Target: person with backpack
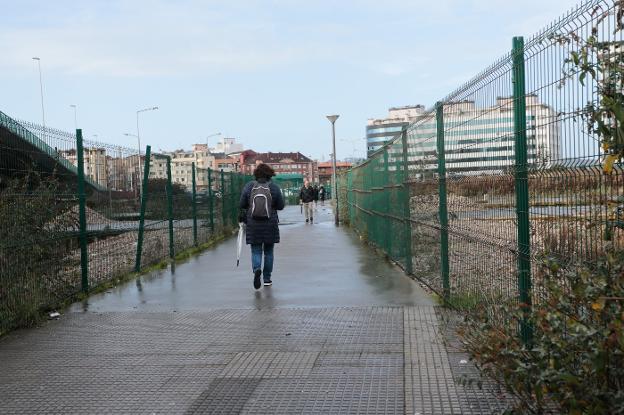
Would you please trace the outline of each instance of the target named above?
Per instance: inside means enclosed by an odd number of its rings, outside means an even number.
[[[264,286],[271,286],[274,257],[274,244],[281,242],[278,225],[279,220],[277,211],[284,209],[285,203],[281,190],[271,179],[276,173],[268,164],[260,163],[254,171],[255,180],[246,184],[241,194],[240,207],[244,212],[239,218],[239,222],[246,222],[246,244],[251,245],[252,261],[253,283],[255,290],[262,286],[260,277],[263,276]],[[264,254],[264,267],[262,267]]]
[[[313,223],[313,207],[312,203],[314,202],[315,194],[314,190],[309,181],[305,179],[304,183],[304,187],[301,189],[299,197],[300,198],[300,202],[303,206],[303,210],[306,218],[306,223]]]

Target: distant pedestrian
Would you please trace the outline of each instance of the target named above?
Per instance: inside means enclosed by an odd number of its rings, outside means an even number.
[[[319,189],[318,185],[314,185],[313,187],[314,191],[314,201],[315,209],[318,203],[319,195]]]
[[[312,203],[314,202],[315,194],[314,190],[309,181],[305,179],[304,186],[300,192],[299,199],[300,197],[300,202],[303,206],[303,210],[305,215],[306,223],[313,223],[313,207]]]
[[[324,206],[324,203],[326,195],[325,189],[323,185],[322,184],[319,188],[319,198],[321,201],[321,205]]]
[[[246,211],[238,219],[247,223],[246,243],[251,245],[252,261],[252,269],[254,277],[254,288],[258,290],[261,286],[260,276],[263,275],[264,286],[272,286],[272,275],[274,259],[274,244],[280,242],[278,210],[284,209],[285,204],[281,189],[270,180],[275,174],[274,170],[268,165],[262,163],[257,166],[254,172],[255,180],[246,184],[242,192],[240,202],[240,208]],[[263,259],[264,253],[264,267],[262,267]]]

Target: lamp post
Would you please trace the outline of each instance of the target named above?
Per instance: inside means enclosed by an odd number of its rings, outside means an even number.
[[[138,184],[137,185],[139,197],[142,195],[141,190],[142,177],[138,177],[138,179],[134,182]],[[124,133],[124,136],[137,138],[139,149],[140,147],[140,141],[138,136],[134,134],[130,133]],[[141,176],[141,169],[140,164],[141,166],[140,151],[139,153],[139,157],[138,162],[139,166],[138,171],[139,169],[139,176]]]
[[[215,136],[219,136],[223,133],[218,132],[207,136],[206,135],[206,139],[207,151],[209,151],[208,140],[208,138],[215,137]]]
[[[326,117],[332,123],[332,142],[333,146],[332,169],[333,192],[335,200],[335,225],[339,227],[339,210],[338,195],[336,173],[336,151],[335,128],[335,123],[339,116],[340,115],[330,115]]]
[[[70,104],[70,107],[73,108],[74,112],[75,129],[77,129],[77,105],[73,104]]]
[[[153,107],[146,108],[136,111],[137,133],[136,137],[138,142],[138,152],[139,176],[142,174],[141,168],[141,148],[140,137],[139,118],[139,114],[144,112],[157,110],[160,109],[157,106]],[[139,197],[142,195],[142,191],[141,178],[140,176],[138,180]]]
[[[41,59],[38,57],[33,57],[32,59],[36,61],[37,61],[38,65],[39,76],[40,82],[40,94],[41,98],[42,116],[43,129],[44,133],[44,138],[45,136],[46,129],[45,120],[45,111],[44,106],[43,87],[42,80]]]

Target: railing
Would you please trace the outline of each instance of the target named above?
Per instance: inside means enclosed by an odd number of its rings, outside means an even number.
[[[145,154],[139,155],[137,150],[83,139],[80,129],[76,134],[15,121],[0,112],[0,333],[15,327],[29,324],[43,311],[55,308],[82,292],[87,292],[162,261],[174,259],[188,249],[199,247],[236,226],[240,192],[248,177],[239,174],[185,166],[192,171],[193,181],[186,186],[172,182],[171,168],[158,170],[172,163],[167,155],[152,155],[148,145]]]
[[[622,9],[619,1],[593,0],[586,2],[525,42],[522,38],[514,38],[512,51],[436,104],[370,158],[341,177],[341,186],[347,205],[348,220],[359,233],[436,292],[450,304],[460,308],[478,304],[494,305],[514,299],[525,310],[548,295],[544,287],[545,264],[549,258],[569,267],[594,260],[612,247],[621,247],[624,240],[624,192],[620,160],[622,153],[621,117],[623,81]],[[520,326],[525,341],[532,336],[525,320]]]

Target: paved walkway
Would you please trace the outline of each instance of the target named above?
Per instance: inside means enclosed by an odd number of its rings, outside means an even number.
[[[435,305],[422,289],[398,270],[361,244],[348,229],[334,227],[330,211],[319,208],[317,224],[305,225],[297,207],[290,207],[282,214],[282,243],[276,247],[274,286],[253,290],[249,254],[246,249],[239,269],[235,267],[235,237],[170,271],[159,272],[74,305],[60,320],[48,322],[39,328],[14,332],[0,340],[0,413],[91,414],[111,413],[166,414],[326,414],[470,414],[491,413],[500,403],[491,393],[457,386],[458,375],[472,372],[459,362],[466,356],[446,348],[441,340]]]

